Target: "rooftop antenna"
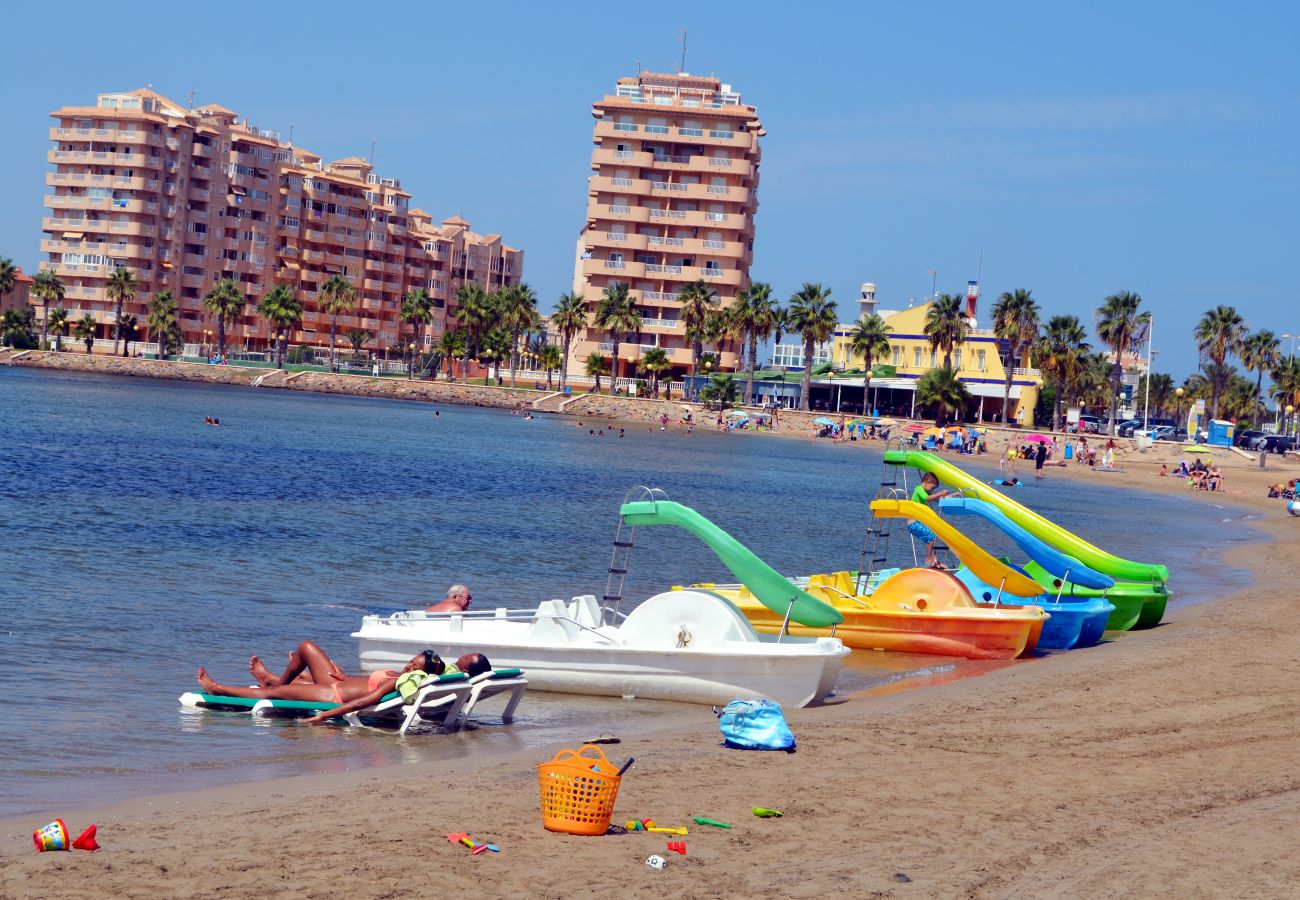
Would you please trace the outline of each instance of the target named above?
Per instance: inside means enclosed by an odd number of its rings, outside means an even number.
[[[932,276],[932,287],[931,298],[937,296],[937,269],[930,269],[926,271]]]
[[[194,99],[196,95],[196,90],[192,88],[188,91],[189,101],[189,110],[193,111],[194,107]]]
[[[372,138],[370,154],[368,160],[369,163],[373,166],[374,162],[375,154],[376,141]]]
[[[979,259],[977,271],[977,284],[982,284],[982,269],[983,253],[982,248],[979,252]]]
[[[289,140],[288,144],[291,148],[293,146],[294,136],[294,130],[295,126],[292,122],[289,127]]]
[[[685,70],[685,65],[687,46],[687,30],[682,28],[680,32],[681,38],[681,55],[679,65],[677,70],[677,74],[682,74]]]

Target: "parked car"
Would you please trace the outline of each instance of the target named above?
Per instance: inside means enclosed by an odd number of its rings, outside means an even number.
[[[1142,419],[1128,419],[1120,422],[1117,431],[1118,436],[1123,437],[1133,437],[1136,431],[1144,425]]]
[[[1161,425],[1148,430],[1147,434],[1154,440],[1177,440],[1178,433],[1174,426],[1168,425]]]
[[[1259,450],[1265,443],[1268,436],[1266,432],[1258,430],[1248,429],[1237,434],[1234,439],[1236,446],[1246,449],[1253,450]]]
[[[1260,449],[1266,452],[1281,454],[1296,449],[1296,438],[1289,435],[1267,435],[1263,445]]]
[[[1091,415],[1081,415],[1079,419],[1075,430],[1079,433],[1098,433],[1102,425],[1103,421],[1102,417]]]

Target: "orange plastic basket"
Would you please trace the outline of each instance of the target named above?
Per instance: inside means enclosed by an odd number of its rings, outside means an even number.
[[[608,831],[621,778],[599,747],[584,744],[580,751],[562,750],[552,761],[538,765],[542,820],[546,830],[579,835],[601,835]]]

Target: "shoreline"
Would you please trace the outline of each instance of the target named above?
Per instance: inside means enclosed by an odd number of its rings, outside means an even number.
[[[1267,539],[1225,549],[1225,561],[1253,572],[1254,583],[1220,602],[1178,606],[1161,625],[1093,648],[956,678],[948,674],[908,679],[787,715],[801,747],[793,756],[723,750],[709,710],[691,707],[653,731],[624,734],[611,759],[638,758],[621,789],[614,819],[649,816],[678,825],[702,814],[737,824],[734,831],[691,828],[689,853],[658,874],[641,863],[661,843],[643,835],[581,839],[543,832],[537,812],[535,767],[561,745],[451,761],[444,766],[406,765],[258,781],[5,819],[0,824],[0,893],[16,896],[115,893],[263,895],[269,885],[309,892],[349,890],[362,896],[422,894],[402,873],[435,865],[446,888],[472,888],[502,896],[571,896],[576,888],[652,890],[667,897],[761,892],[814,897],[831,891],[902,895],[901,872],[924,893],[975,897],[1072,892],[1084,872],[1094,895],[1278,896],[1300,875],[1286,838],[1300,821],[1300,779],[1286,763],[1300,734],[1300,657],[1276,621],[1290,612],[1289,588],[1300,567],[1273,547],[1290,533],[1287,519],[1252,521]],[[31,830],[61,812],[76,831],[95,820],[105,849],[98,854],[35,855],[28,844]],[[485,862],[450,848],[441,834],[462,830],[502,846],[501,855]],[[747,814],[751,804],[783,809],[782,820],[758,820]],[[1266,501],[1233,496],[1228,504],[1257,511]],[[393,822],[424,821],[414,832]]]

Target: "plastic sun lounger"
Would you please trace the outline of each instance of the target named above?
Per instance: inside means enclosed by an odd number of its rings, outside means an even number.
[[[442,718],[448,729],[458,727],[467,717],[466,705],[475,687],[464,673],[443,676],[422,686],[411,703],[405,703],[397,692],[388,693],[375,705],[339,717],[350,725],[357,726],[377,721],[390,724],[399,723],[398,733],[403,736],[418,719]],[[337,703],[327,702],[229,697],[188,691],[178,699],[185,707],[250,713],[259,717],[302,718],[337,707]],[[438,715],[444,708],[446,714]],[[513,714],[513,703],[509,711]]]
[[[514,713],[528,685],[520,668],[503,668],[482,673],[468,680],[471,687],[468,699],[460,713],[460,720],[456,727],[463,726],[479,702],[507,692],[511,695],[502,714],[502,721],[508,723],[512,721]],[[449,713],[448,722],[452,721]]]

